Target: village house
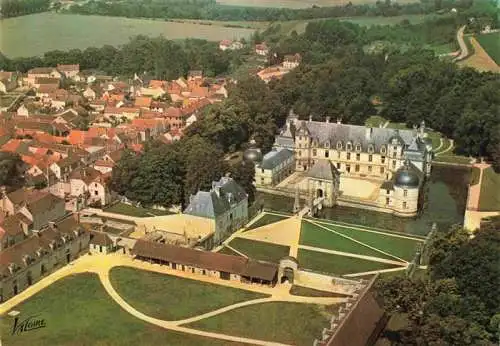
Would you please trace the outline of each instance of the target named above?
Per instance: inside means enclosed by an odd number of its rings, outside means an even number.
[[[18,243],[4,250],[0,251],[0,303],[5,301],[18,294],[55,270],[69,263],[77,257],[88,248],[90,233],[85,231],[79,224],[76,216],[72,215],[64,219],[52,223],[46,227],[35,232],[25,239]]]
[[[300,54],[297,53],[293,55],[285,55],[284,59],[282,64],[284,68],[289,69],[293,69],[299,66],[301,62],[302,58]]]
[[[276,66],[272,66],[274,67],[268,67],[263,69],[257,73],[257,76],[262,80],[267,83],[271,81],[271,80],[280,79],[291,70]]]
[[[10,74],[1,73],[3,74],[0,74],[0,92],[5,93],[7,93],[17,88],[18,87],[18,83],[16,77],[13,73],[8,73]]]
[[[219,49],[223,51],[228,50],[236,50],[241,49],[245,46],[240,41],[224,40],[223,40],[219,42]]]
[[[87,205],[97,204],[100,206],[106,206],[111,200],[111,194],[106,181],[108,177],[104,175],[99,171],[91,167],[83,167],[73,171],[70,175],[70,182],[71,190],[70,195],[73,197],[84,197]]]
[[[38,78],[52,78],[61,79],[62,76],[60,72],[58,72],[56,68],[50,67],[46,68],[34,68],[28,71],[27,74],[27,78],[25,79],[25,83],[28,87],[32,87],[36,85],[35,80]]]
[[[269,54],[269,49],[265,42],[263,42],[263,43],[255,45],[255,53],[258,55],[264,56],[268,56]]]
[[[228,236],[233,232],[245,225],[248,220],[248,196],[243,188],[231,178],[226,176],[221,178],[220,181],[213,181],[211,191],[199,191],[194,195],[190,195],[189,204],[183,213],[187,214],[212,219],[214,219],[216,226],[214,238],[214,244],[218,246]]]
[[[92,101],[96,99],[97,95],[97,94],[95,90],[89,86],[88,85],[84,91],[83,90],[83,95],[87,100]]]
[[[68,182],[71,172],[83,164],[80,158],[76,155],[70,155],[65,158],[61,160],[50,165],[50,169],[55,175],[58,179],[64,182]]]
[[[80,67],[79,64],[69,65],[64,65],[58,64],[57,66],[57,70],[65,76],[66,78],[73,79],[78,75],[80,71]]]

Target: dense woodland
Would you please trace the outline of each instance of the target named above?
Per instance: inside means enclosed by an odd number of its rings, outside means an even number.
[[[377,284],[378,291],[388,312],[406,315],[408,319],[408,326],[399,332],[393,331],[384,335],[392,340],[394,345],[498,345],[500,332],[500,297],[497,293],[500,286],[500,220],[484,226],[472,240],[468,232],[455,226],[447,232],[437,232],[431,243],[429,255],[429,273],[422,277],[412,279],[397,277],[380,280]]]
[[[4,18],[13,17],[31,14],[40,12],[44,12],[48,10],[50,6],[50,0],[1,0],[0,5],[1,9],[0,18]]]

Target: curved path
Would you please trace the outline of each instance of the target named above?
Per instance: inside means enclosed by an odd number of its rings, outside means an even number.
[[[461,27],[458,29],[456,37],[460,48],[460,53],[457,57],[452,60],[454,61],[459,61],[465,59],[468,55],[469,54],[467,46],[465,43],[464,38],[464,31],[466,27],[465,25]]]
[[[443,150],[439,152],[435,153],[435,156],[440,156],[447,152],[451,151],[452,149],[453,151],[454,145],[454,141],[453,139],[449,139],[449,141],[450,145],[446,148]]]

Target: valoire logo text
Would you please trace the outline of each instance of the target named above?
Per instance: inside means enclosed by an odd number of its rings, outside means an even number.
[[[34,315],[22,320],[21,321],[19,317],[15,317],[14,323],[12,331],[12,335],[19,334],[25,332],[47,327],[46,326],[46,323],[44,319],[40,318],[36,318],[40,315]]]

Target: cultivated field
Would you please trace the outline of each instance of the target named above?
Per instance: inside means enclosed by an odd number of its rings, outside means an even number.
[[[500,32],[491,33],[480,35],[479,34],[476,38],[483,48],[491,58],[495,61],[497,65],[500,65]]]
[[[465,66],[474,68],[481,72],[485,72],[487,71],[500,73],[500,67],[488,54],[479,43],[475,37],[470,37],[470,44],[472,45],[474,53],[469,57],[457,63],[460,66]]]
[[[372,0],[354,0],[350,1],[342,0],[217,0],[217,3],[225,5],[240,6],[263,7],[286,8],[309,8],[314,6],[314,5],[322,7],[343,6],[347,5],[349,2],[355,5],[360,4],[375,4],[376,1]],[[418,2],[415,0],[399,0],[398,3],[402,4],[407,3],[411,3]]]
[[[36,14],[0,20],[0,51],[8,57],[18,57],[39,55],[52,50],[67,50],[76,48],[83,49],[89,47],[100,47],[104,45],[119,45],[128,42],[130,37],[141,34],[154,37],[161,35],[170,39],[198,38],[216,41],[224,39],[247,38],[253,33],[255,29],[225,27],[221,25],[205,25],[188,22],[183,23],[158,21],[143,19],[132,19],[116,17],[69,15],[49,13]]]

